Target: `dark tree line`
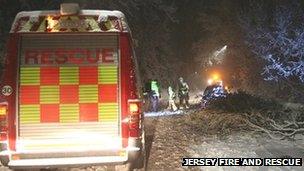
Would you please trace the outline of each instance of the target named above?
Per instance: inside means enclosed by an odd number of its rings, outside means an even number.
[[[265,1],[259,0],[171,0],[79,0],[0,0],[0,49],[3,55],[4,46],[11,24],[17,12],[24,10],[35,10],[58,9],[61,2],[78,2],[82,8],[91,9],[100,9],[119,10],[125,13],[133,33],[136,44],[136,51],[139,58],[139,64],[143,79],[157,78],[165,88],[168,84],[174,84],[179,76],[183,76],[191,84],[192,90],[195,88],[202,89],[206,82],[208,70],[215,68],[221,71],[223,79],[227,84],[254,94],[298,101],[304,99],[299,94],[303,93],[304,76],[303,65],[304,43],[303,16],[303,3],[299,0],[288,1],[280,0],[269,0]],[[227,49],[220,58],[216,59],[214,53],[226,45]]]

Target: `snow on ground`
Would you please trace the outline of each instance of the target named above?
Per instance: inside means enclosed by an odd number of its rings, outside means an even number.
[[[189,148],[189,152],[194,156],[192,157],[208,157],[213,158],[211,157],[231,158],[236,157],[236,156],[240,158],[245,157],[258,157],[254,151],[251,150],[255,148],[256,148],[257,144],[256,140],[251,138],[244,134],[245,135],[236,135],[230,136],[225,140],[221,140],[216,137],[216,136],[208,138],[205,138],[203,142],[199,145],[190,146]]]
[[[192,110],[184,111],[180,110],[175,112],[165,111],[145,113],[146,145],[148,160],[147,166],[149,171],[164,170],[172,170],[183,171],[187,170],[222,171],[229,171],[233,170],[240,171],[283,171],[287,170],[294,171],[298,171],[303,170],[303,167],[220,167],[216,166],[202,167],[185,167],[181,166],[183,157],[199,157],[203,158],[214,157],[221,158],[230,157],[239,158],[256,157],[260,158],[283,157],[304,157],[304,135],[298,136],[296,141],[283,141],[273,140],[265,135],[258,134],[251,132],[237,132],[229,134],[225,136],[218,136],[214,134],[207,135],[198,130],[194,129],[188,122],[192,115]],[[105,166],[94,166],[92,167],[68,168],[60,169],[57,171],[99,171],[112,170]],[[202,121],[195,118],[193,119],[197,121],[190,124],[197,124]],[[0,166],[0,171],[8,171],[10,170]],[[226,113],[217,113],[221,115]],[[209,114],[206,112],[202,114]]]
[[[215,136],[208,138],[204,138],[203,142],[197,145],[189,146],[188,151],[191,157],[221,158],[272,158],[293,157],[297,157],[304,158],[304,143],[286,141],[272,140],[267,137],[263,136],[255,136],[251,134],[243,132],[244,133],[239,133],[230,135],[225,139],[221,139]],[[261,167],[257,166],[251,167],[241,167],[237,166],[233,167],[221,166],[222,167],[216,166],[214,167],[206,166],[204,167],[200,167],[201,170],[208,171],[222,170],[223,171],[235,170],[238,171],[247,170],[251,171],[268,170],[275,170],[279,171],[292,170],[297,171],[303,170],[303,167]]]
[[[151,136],[153,134],[149,155],[148,166],[149,170],[183,170],[228,171],[232,170],[241,171],[261,171],[283,171],[287,170],[294,171],[298,171],[303,170],[303,167],[261,167],[257,166],[247,167],[241,167],[237,166],[233,167],[221,166],[189,167],[181,167],[181,158],[186,157],[217,158],[276,158],[291,157],[304,158],[304,136],[298,136],[296,141],[280,140],[276,140],[270,139],[267,135],[259,134],[250,131],[244,132],[238,132],[229,134],[224,137],[215,135],[204,135],[198,130],[194,130],[186,124],[191,114],[191,110],[186,113],[182,111],[177,113],[165,111],[153,113],[146,113],[147,118],[146,123],[146,128],[149,129],[147,134]]]
[[[152,112],[147,112],[143,115],[145,115],[145,117],[152,117],[163,116],[178,115],[183,114],[185,113],[181,110],[173,111],[166,110],[162,110],[164,111]]]

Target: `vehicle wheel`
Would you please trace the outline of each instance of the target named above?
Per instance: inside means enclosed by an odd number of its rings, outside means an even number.
[[[0,158],[0,160],[3,166],[8,166],[9,161],[9,157],[8,156],[4,156]]]
[[[146,151],[144,147],[141,152],[139,158],[138,156],[138,160],[134,161],[134,163],[132,165],[133,170],[140,171],[145,171],[146,169]]]
[[[130,161],[123,165],[119,165],[115,166],[115,171],[145,171],[146,169],[146,161],[147,163],[146,157],[147,157],[146,153],[145,138],[145,129],[143,126],[143,130],[142,137],[143,137],[141,143],[141,150],[139,156],[138,156],[136,161]]]
[[[132,165],[133,170],[137,170],[140,171],[140,170],[144,171],[146,170],[146,166],[147,158],[146,160],[147,155],[146,154],[145,139],[145,133],[143,133],[142,138],[143,136],[142,145],[141,151],[139,155],[138,160],[134,161]]]

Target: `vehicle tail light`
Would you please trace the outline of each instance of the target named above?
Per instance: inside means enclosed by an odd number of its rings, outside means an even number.
[[[0,117],[5,116],[6,116],[7,112],[7,105],[5,104],[0,104]]]
[[[140,125],[141,115],[141,101],[139,100],[129,100],[128,103],[129,121],[130,136],[133,137],[137,137],[139,134]]]
[[[139,104],[135,102],[130,102],[129,105],[129,109],[130,115],[138,115],[139,113]]]
[[[7,140],[7,116],[8,110],[8,106],[5,102],[5,104],[0,104],[0,141],[3,141]]]

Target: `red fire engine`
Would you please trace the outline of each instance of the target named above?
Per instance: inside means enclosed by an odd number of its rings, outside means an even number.
[[[63,166],[111,164],[124,164],[130,168],[141,168],[144,164],[145,153],[144,146],[143,115],[141,109],[141,99],[139,91],[140,85],[136,59],[133,49],[131,35],[124,14],[118,11],[92,10],[80,10],[77,4],[62,4],[60,11],[43,11],[21,12],[17,14],[10,32],[1,85],[0,110],[1,146],[0,159],[3,165],[13,168],[51,168]]]

